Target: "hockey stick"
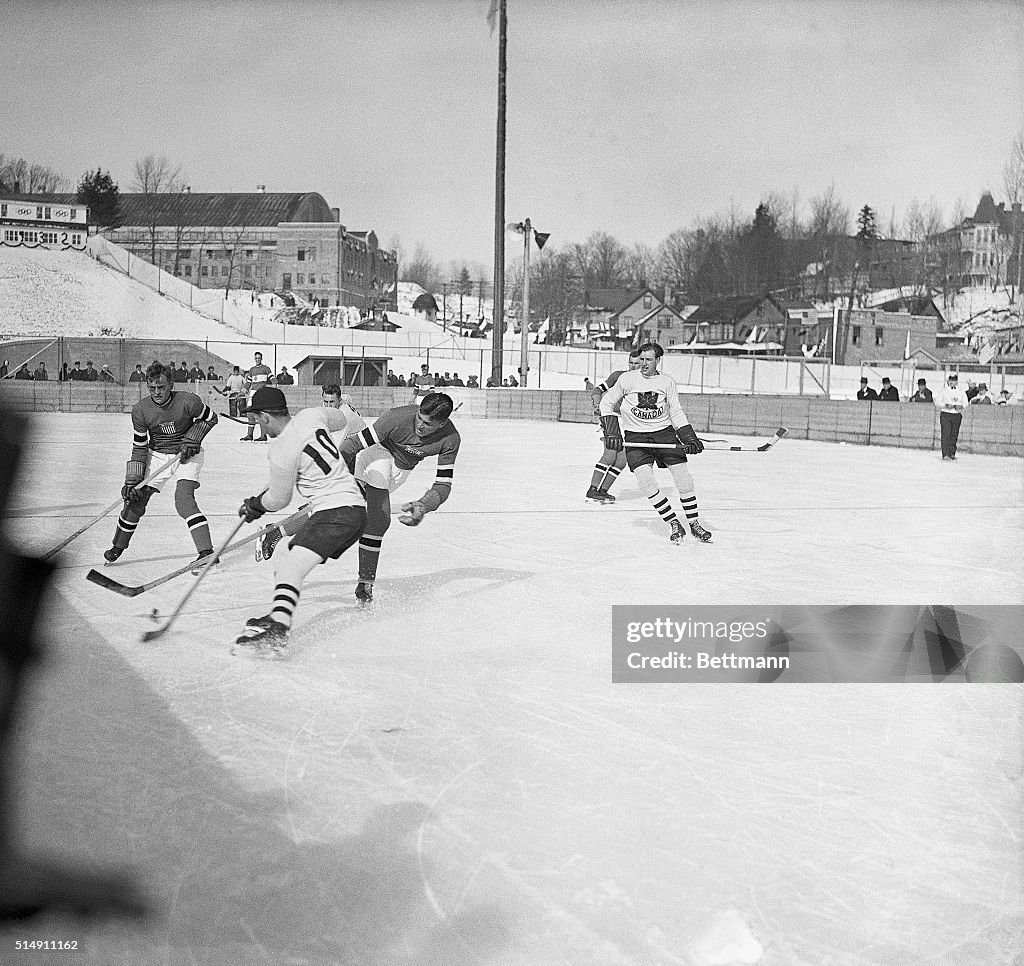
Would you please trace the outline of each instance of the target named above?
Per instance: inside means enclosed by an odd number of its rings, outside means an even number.
[[[182,575],[195,567],[195,560],[171,572],[144,584],[132,586],[122,584],[100,571],[93,569],[86,575],[86,579],[106,589],[125,597],[135,597]],[[251,535],[224,547],[222,554],[226,554],[258,539],[264,531],[259,529]],[[276,526],[285,526],[307,515],[308,503],[294,513]]]
[[[219,559],[220,555],[224,552],[247,521],[243,516],[219,549],[209,556],[195,580],[172,613],[163,625],[155,629],[144,632],[141,639],[144,642],[152,641],[162,636],[172,625],[183,609],[185,605],[212,567]]]
[[[768,450],[777,442],[787,434],[787,429],[780,427],[775,434],[763,443],[752,445],[739,445],[717,446],[705,445],[704,450],[709,451],[736,452],[764,452]],[[681,444],[632,442],[626,441],[623,447],[627,449],[659,449],[682,450]]]
[[[45,554],[42,559],[47,560],[97,523],[115,509],[125,503],[124,499],[119,499],[107,507],[98,515]],[[180,457],[176,456],[172,461],[154,470],[135,486],[140,487],[145,485],[158,475],[174,466]]]

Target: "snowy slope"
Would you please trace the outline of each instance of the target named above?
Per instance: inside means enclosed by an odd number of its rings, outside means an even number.
[[[233,329],[206,318],[103,265],[82,252],[0,247],[0,336],[92,336],[109,335],[144,338],[226,339],[237,341],[242,337]]]

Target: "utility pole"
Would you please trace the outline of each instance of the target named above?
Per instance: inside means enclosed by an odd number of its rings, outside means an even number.
[[[532,226],[529,217],[522,222],[508,224],[507,229],[524,235],[523,270],[524,274],[523,289],[523,303],[522,318],[520,330],[521,338],[521,363],[522,387],[526,388],[528,375],[528,343],[530,319],[529,300],[529,279],[530,241],[535,238],[538,249],[542,249],[551,234],[536,231]]]
[[[505,191],[507,37],[507,0],[497,0],[499,33],[498,54],[498,93],[495,184],[494,247],[494,295],[492,345],[492,378],[501,385],[504,318],[504,269]]]
[[[446,331],[447,288],[447,281],[442,284],[443,299],[442,304],[442,317],[443,331]]]

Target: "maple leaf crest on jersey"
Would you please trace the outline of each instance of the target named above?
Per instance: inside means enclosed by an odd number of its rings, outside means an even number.
[[[637,401],[632,411],[636,418],[645,420],[658,418],[663,415],[664,411],[663,407],[658,403],[658,392],[654,391],[647,392],[641,391],[637,393]]]

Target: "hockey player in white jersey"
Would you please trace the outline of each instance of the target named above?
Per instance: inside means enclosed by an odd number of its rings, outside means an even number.
[[[305,578],[314,567],[329,558],[337,559],[345,550],[357,543],[365,527],[366,514],[364,497],[340,453],[335,434],[344,432],[348,419],[342,411],[324,407],[300,410],[293,417],[289,412],[284,394],[276,387],[262,387],[254,395],[249,408],[259,426],[271,439],[268,453],[269,483],[261,494],[244,499],[238,514],[249,522],[288,505],[295,489],[310,505],[310,515],[288,542],[284,552],[276,554],[274,570],[275,586],[271,612],[246,622],[248,631],[236,640],[237,646],[269,646],[280,653],[285,646]]]
[[[650,501],[661,518],[671,526],[670,540],[677,543],[685,537],[685,531],[667,497],[661,493],[654,472],[655,465],[668,469],[676,486],[683,511],[693,535],[703,542],[710,541],[712,534],[700,524],[693,480],[686,465],[687,457],[701,453],[704,447],[696,435],[679,403],[677,386],[673,378],[657,370],[664,351],[658,343],[647,343],[640,347],[641,368],[622,374],[600,401],[601,422],[607,449],[617,451],[625,448],[627,462],[641,490]]]
[[[365,420],[353,406],[351,396],[343,392],[339,384],[333,383],[322,386],[322,403],[324,407],[342,411],[346,417],[346,426],[342,433],[332,434],[339,447],[345,437],[361,432],[366,426]],[[294,535],[303,522],[299,520],[287,525],[271,524],[262,531],[256,542],[256,560],[270,560],[281,537]]]

